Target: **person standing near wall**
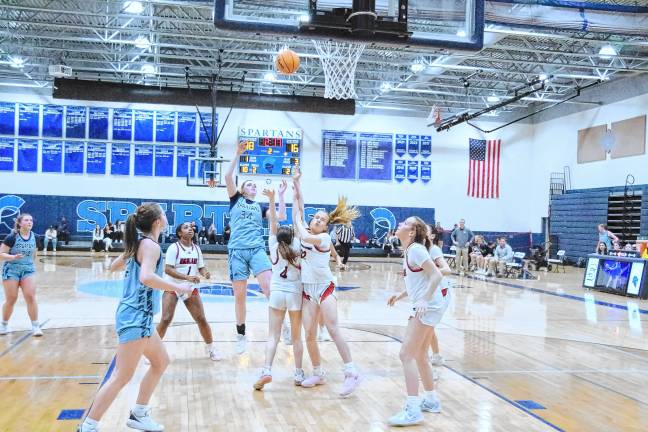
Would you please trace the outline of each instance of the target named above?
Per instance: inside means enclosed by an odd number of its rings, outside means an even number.
[[[336,238],[339,243],[340,247],[340,251],[342,256],[342,269],[346,269],[346,265],[349,257],[352,244],[355,235],[353,227],[351,223],[346,224],[341,224],[336,227]]]
[[[469,245],[474,239],[474,235],[471,230],[465,227],[465,219],[460,219],[458,227],[454,229],[451,235],[452,242],[456,249],[456,264],[461,276],[463,276],[468,269],[469,251]]]
[[[612,242],[620,242],[617,236],[607,229],[607,226],[604,224],[598,224],[598,242],[604,242],[608,251],[612,250],[613,248]]]

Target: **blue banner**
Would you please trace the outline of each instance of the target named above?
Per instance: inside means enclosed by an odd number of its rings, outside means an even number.
[[[229,220],[229,203],[225,201],[216,202],[208,201],[159,200],[153,197],[128,198],[82,197],[42,195],[19,195],[0,194],[0,203],[4,203],[0,211],[0,234],[7,234],[13,224],[10,217],[15,217],[16,212],[27,212],[33,215],[35,223],[34,232],[41,236],[49,225],[55,224],[62,215],[68,219],[72,236],[82,236],[89,240],[96,223],[103,227],[109,219],[113,223],[119,220],[124,221],[129,213],[133,213],[142,202],[159,202],[166,213],[169,224],[168,232],[173,232],[178,224],[195,221],[199,228],[204,225],[208,226],[213,222],[218,233],[222,233],[225,225]],[[413,215],[420,216],[426,223],[434,224],[434,208],[379,207],[357,206],[361,216],[352,223],[358,239],[383,241],[389,231],[396,228],[398,223]],[[315,204],[307,202],[305,208],[306,219],[310,220],[319,209],[331,211],[334,206]],[[292,222],[290,209],[287,210],[288,223]]]
[[[0,171],[14,171],[14,161],[15,141],[14,139],[0,138]]]
[[[189,158],[192,158],[196,157],[196,147],[178,147],[176,157],[176,177],[187,177],[189,170]]]
[[[40,105],[36,104],[30,104],[18,103],[19,111],[19,136],[38,136],[39,132],[39,125]]]
[[[17,170],[25,172],[36,172],[38,163],[38,140],[18,140],[18,159]]]
[[[131,148],[131,144],[119,144],[113,143],[111,146],[111,175],[130,175]]]
[[[353,132],[324,130],[322,133],[322,151],[321,168],[322,178],[345,179],[356,179],[357,155],[357,133]]]
[[[420,178],[423,182],[427,183],[427,182],[431,181],[431,161],[420,161]]]
[[[132,110],[128,109],[114,109],[113,112],[112,135],[112,140],[127,141],[132,141],[132,129],[133,123],[132,114]]]
[[[43,114],[42,137],[52,137],[63,138],[63,117],[64,107],[57,105],[43,105]]]
[[[41,160],[41,172],[46,173],[61,173],[63,166],[63,143],[60,141],[42,141]]]
[[[420,139],[420,155],[424,157],[424,158],[428,158],[432,153],[432,137],[430,136],[421,136]]]
[[[79,142],[65,142],[64,147],[65,158],[64,167],[64,173],[83,174],[84,157],[85,149],[85,143]]]
[[[202,125],[199,120],[198,126],[199,128],[199,144],[210,144],[211,127],[212,123],[211,117],[211,113],[201,113],[202,117]],[[215,138],[218,134],[217,128],[218,124],[218,119],[216,116],[216,126],[214,132]],[[207,135],[205,132],[206,129]]]
[[[414,158],[418,156],[420,151],[420,136],[418,135],[408,135],[408,139],[407,152],[410,156]]]
[[[156,111],[156,133],[155,142],[163,142],[170,143],[174,142],[174,133],[176,116],[176,112],[170,112]]]
[[[404,156],[406,154],[407,150],[407,135],[401,134],[396,134],[395,139],[395,153],[400,157]]]
[[[392,180],[393,143],[394,139],[393,134],[360,133],[359,138],[359,165],[358,178],[362,180]]]
[[[0,105],[0,134],[7,135],[15,135],[15,116],[16,104],[11,102],[2,102]]]
[[[406,161],[401,159],[396,159],[394,162],[394,179],[400,182],[404,181],[406,178],[406,174],[407,170],[406,165]]]
[[[174,147],[170,146],[156,145],[155,148],[155,176],[172,177],[173,175]]]
[[[66,138],[77,138],[82,139],[86,138],[86,125],[87,111],[85,106],[66,106]],[[107,122],[106,124],[106,139],[107,137]]]
[[[108,140],[109,118],[109,108],[93,107],[89,107],[89,130],[88,137],[91,139]]]
[[[177,143],[185,143],[194,144],[196,141],[196,113],[184,112],[178,112],[177,125],[178,123],[177,132]]]
[[[419,162],[415,160],[414,161],[410,160],[409,159],[407,166],[407,177],[409,181],[413,183],[417,181],[419,177]]]
[[[153,121],[154,111],[145,111],[135,110],[134,113],[135,122],[134,120],[135,137],[135,141],[152,142],[153,140]]]
[[[153,145],[136,145],[134,148],[134,175],[139,176],[153,176]]]
[[[106,173],[107,145],[104,143],[91,143],[93,142],[87,144],[86,157],[86,174],[98,174],[105,175]]]

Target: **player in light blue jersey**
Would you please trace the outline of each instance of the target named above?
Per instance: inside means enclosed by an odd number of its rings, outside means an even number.
[[[115,357],[116,366],[113,373],[97,393],[88,415],[79,429],[80,432],[98,432],[98,422],[122,389],[132,378],[142,354],[150,361],[150,367],[141,382],[135,406],[131,411],[126,425],[130,428],[152,432],[163,431],[164,427],[151,419],[148,404],[149,400],[169,362],[169,357],[153,324],[153,317],[160,309],[160,299],[162,291],[174,291],[180,294],[187,294],[193,291],[191,284],[180,284],[163,279],[164,261],[161,248],[156,240],[167,225],[166,216],[157,203],[146,203],[139,206],[134,214],[129,215],[126,223],[124,245],[125,250],[111,265],[111,271],[126,269],[122,297],[116,312],[116,327],[119,343]]]
[[[28,314],[32,323],[32,335],[38,337],[43,335],[38,319],[38,307],[36,301],[35,268],[35,262],[37,251],[35,235],[32,231],[33,225],[33,217],[29,214],[23,213],[16,219],[14,231],[6,237],[0,246],[0,262],[5,261],[2,270],[2,276],[5,298],[2,310],[2,322],[0,322],[0,335],[8,334],[8,322],[11,316],[18,297],[19,289],[22,289],[24,299],[27,305]]]
[[[240,142],[237,147],[235,156],[232,160],[225,177],[228,194],[230,201],[230,223],[231,233],[228,245],[228,268],[235,298],[235,308],[237,335],[236,352],[241,355],[246,349],[245,323],[246,313],[247,281],[251,273],[256,277],[263,293],[268,297],[272,272],[272,266],[266,251],[264,239],[263,220],[266,216],[267,206],[263,206],[254,200],[257,192],[256,184],[250,180],[245,180],[237,191],[235,173],[240,157],[246,150],[246,142]],[[284,192],[288,185],[284,181],[279,188],[279,201],[278,222],[286,219]]]

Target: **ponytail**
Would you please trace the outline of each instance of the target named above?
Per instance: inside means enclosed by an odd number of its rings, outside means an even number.
[[[130,214],[127,219],[125,224],[124,239],[124,257],[127,259],[132,257],[136,255],[137,251],[138,241],[138,235],[137,231],[136,222],[137,217],[136,214]]]
[[[278,230],[276,235],[278,244],[278,254],[294,267],[298,267],[298,255],[291,246],[293,241],[294,235],[293,228],[285,226],[280,226]]]
[[[354,206],[348,206],[347,202],[347,198],[344,196],[339,196],[337,205],[335,209],[330,213],[329,218],[329,224],[340,224],[347,225],[360,216],[359,210]]]
[[[135,213],[129,215],[126,221],[124,235],[124,257],[128,259],[136,255],[139,242],[138,235],[138,230],[147,233],[151,231],[154,222],[163,215],[161,207],[156,203],[143,203],[142,205],[138,206]]]
[[[416,216],[413,216],[414,222],[412,226],[414,230],[414,237],[413,242],[419,243],[424,245],[428,250],[432,244],[427,234],[428,226],[423,220]]]

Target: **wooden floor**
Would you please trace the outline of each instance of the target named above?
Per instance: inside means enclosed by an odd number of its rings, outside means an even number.
[[[440,368],[439,391],[444,410],[441,414],[425,414],[425,425],[411,430],[475,431],[648,431],[648,302],[582,290],[582,270],[569,268],[566,274],[540,273],[537,281],[502,279],[487,282],[471,278],[456,278],[453,301],[438,331],[446,366]],[[399,259],[356,259],[351,271],[340,274],[339,308],[343,330],[365,379],[355,395],[345,400],[336,395],[342,383],[341,362],[331,341],[321,345],[329,383],[311,390],[292,385],[292,350],[280,343],[272,383],[261,393],[251,389],[263,361],[267,308],[264,299],[250,299],[248,306],[249,352],[241,357],[234,354],[233,297],[226,295],[204,295],[206,310],[218,344],[229,357],[220,363],[206,359],[199,333],[183,307],[178,307],[175,324],[167,333],[165,344],[173,360],[153,398],[154,416],[171,431],[388,431],[386,420],[402,406],[405,394],[398,352],[407,314],[406,303],[391,309],[384,304],[391,292],[402,289]],[[41,320],[46,322],[44,338],[32,338],[22,297],[9,324],[13,332],[0,338],[0,431],[74,431],[79,420],[56,420],[62,410],[83,410],[88,408],[113,359],[116,343],[113,326],[119,275],[108,275],[104,269],[109,257],[73,252],[40,258],[37,277]],[[125,420],[137,389],[137,379],[121,395],[102,420],[102,431],[126,431]],[[206,257],[209,269],[217,282],[226,282],[225,256]],[[527,409],[519,401],[533,401],[545,409]],[[146,367],[142,362],[138,371],[138,380]],[[310,373],[310,363],[305,356],[306,371]]]

